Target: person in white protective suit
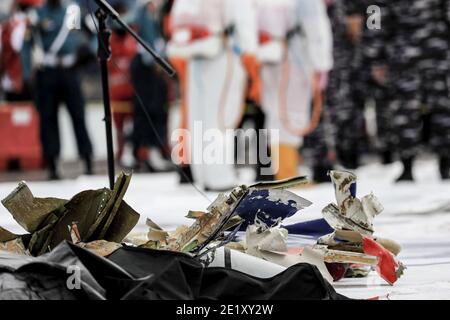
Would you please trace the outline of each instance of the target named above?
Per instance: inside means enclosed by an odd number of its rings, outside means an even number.
[[[222,191],[237,185],[234,166],[234,137],[226,134],[227,129],[235,129],[241,118],[245,94],[248,83],[251,97],[258,100],[260,90],[259,73],[259,66],[256,58],[257,42],[256,16],[252,0],[175,0],[171,16],[171,38],[166,52],[176,68],[184,68],[186,73],[182,85],[184,89],[184,106],[187,112],[183,112],[187,118],[185,122],[190,134],[190,142],[188,150],[194,180],[207,190]]]
[[[279,169],[275,176],[278,180],[296,176],[299,160],[299,154],[298,150],[303,141],[303,137],[312,131],[320,120],[321,106],[321,77],[332,68],[333,61],[332,54],[332,39],[331,28],[323,0],[256,0],[259,35],[259,46],[258,55],[261,65],[262,93],[262,106],[266,115],[266,128],[270,130],[279,130],[279,137],[271,139],[272,159],[276,164],[271,166]],[[311,103],[315,106],[311,115]]]

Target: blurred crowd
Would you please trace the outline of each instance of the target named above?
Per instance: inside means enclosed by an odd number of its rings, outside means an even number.
[[[228,163],[204,163],[191,161],[191,156],[206,149],[196,135],[189,144],[186,136],[180,135],[179,142],[184,146],[173,160],[168,121],[171,105],[180,105],[180,128],[192,131],[196,122],[201,122],[204,130],[216,129],[222,132],[251,124],[255,129],[269,129],[267,151],[272,157],[272,173],[260,170],[270,165],[257,161],[256,180],[284,179],[297,175],[300,162],[310,165],[314,182],[328,182],[327,172],[335,166],[354,169],[361,165],[364,154],[376,155],[384,165],[400,159],[404,169],[397,181],[413,181],[413,161],[424,151],[437,155],[441,179],[450,179],[450,104],[449,81],[450,59],[450,0],[165,0],[145,1],[109,0],[112,6],[158,54],[168,59],[177,72],[177,78],[171,79],[156,64],[154,58],[117,24],[111,21],[110,91],[117,144],[116,157],[123,166],[151,172],[168,171],[177,163],[181,183],[196,182],[207,190],[224,190],[236,185],[235,165]],[[86,174],[92,174],[93,149],[86,125],[85,101],[81,85],[80,70],[96,62],[97,40],[96,3],[90,0],[16,0],[1,25],[0,58],[1,90],[5,101],[33,101],[41,117],[40,135],[45,163],[52,179],[59,179],[58,162],[60,151],[58,108],[63,102],[71,116],[80,158],[84,161]],[[235,138],[223,140],[223,153],[236,147]]]

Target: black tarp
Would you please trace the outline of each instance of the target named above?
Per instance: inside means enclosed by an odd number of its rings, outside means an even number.
[[[189,300],[194,299],[208,300],[229,299],[263,300],[300,299],[347,299],[335,292],[331,285],[324,280],[317,268],[307,264],[296,265],[272,278],[261,279],[226,268],[204,268],[201,263],[186,255],[178,253],[129,247],[120,248],[107,259],[98,256],[82,248],[65,241],[50,253],[38,258],[13,255],[0,251],[0,299],[40,299],[47,300],[70,299],[97,299],[152,300],[175,299]],[[73,274],[66,272],[70,266],[77,266],[81,272],[81,289],[68,289],[67,280]]]

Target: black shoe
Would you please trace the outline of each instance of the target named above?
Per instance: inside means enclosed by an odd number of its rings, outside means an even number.
[[[402,160],[403,166],[403,171],[401,175],[396,179],[396,182],[413,182],[414,180],[412,173],[413,158],[406,158]]]
[[[93,175],[93,167],[92,160],[91,156],[84,156],[83,159],[85,167],[85,175]]]
[[[157,170],[151,165],[149,161],[142,161],[142,162],[139,166],[138,172],[152,173],[157,173]]]
[[[312,178],[315,183],[324,183],[331,182],[331,180],[327,173],[331,170],[332,170],[331,166],[321,165],[317,165],[313,167],[313,174]]]
[[[391,151],[385,151],[381,152],[382,163],[383,165],[387,165],[393,163],[393,156]]]
[[[441,157],[439,163],[439,167],[442,180],[449,180],[450,178],[450,158],[446,157]]]
[[[414,179],[412,175],[412,172],[408,171],[403,171],[403,172],[396,180],[396,182],[414,182]]]
[[[193,183],[194,180],[193,179],[192,170],[191,172],[190,166],[180,166],[178,170],[179,178],[179,183],[182,184],[188,184]]]
[[[264,175],[259,172],[257,172],[257,174],[255,178],[255,182],[271,182],[276,180],[275,175],[271,174],[267,175]]]
[[[54,172],[50,171],[48,176],[48,180],[51,181],[56,181],[61,180],[61,179],[58,173],[56,172]]]
[[[52,181],[56,180],[60,180],[60,176],[59,176],[56,163],[56,159],[47,159],[46,162],[48,170],[48,180]]]
[[[342,166],[343,166],[348,169],[352,169],[353,170],[358,168],[359,166],[359,155],[355,152],[347,152],[345,153],[341,153],[339,156],[340,161]]]
[[[262,165],[258,164],[256,167],[256,173],[255,182],[271,182],[276,180],[275,175],[273,174],[263,174],[262,172],[264,169],[267,170],[270,168],[264,167]]]

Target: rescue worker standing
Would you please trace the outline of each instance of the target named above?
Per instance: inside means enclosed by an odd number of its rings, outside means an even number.
[[[237,184],[234,166],[234,136],[226,134],[227,129],[235,129],[240,122],[246,87],[246,78],[250,79],[250,95],[258,100],[260,89],[259,68],[256,56],[257,40],[256,19],[252,0],[175,0],[171,18],[172,38],[168,47],[168,54],[171,60],[186,61],[186,79],[183,86],[186,91],[187,127],[192,137],[192,143],[188,146],[191,166],[194,180],[207,190],[216,191],[228,190]],[[212,148],[203,141],[207,134],[216,134],[223,139],[214,146],[217,153],[223,155],[222,159],[215,159],[208,164],[203,157]]]
[[[176,71],[177,75],[179,96],[180,98],[180,118],[179,129],[184,130],[188,130],[187,97],[187,71],[188,61],[187,59],[174,56],[169,56],[170,62]],[[178,165],[179,184],[186,184],[194,182],[194,180],[189,162],[189,156],[188,145],[186,137],[181,134],[178,139],[178,142],[183,145],[179,154],[176,155],[175,161]],[[162,7],[161,13],[162,17],[162,28],[164,31],[165,38],[169,41],[172,36],[172,26],[171,22],[172,16],[172,11],[175,1],[176,0],[167,0]]]
[[[329,14],[333,30],[333,47],[334,67],[329,76],[329,84],[327,90],[327,105],[330,111],[330,116],[334,124],[336,154],[340,164],[349,169],[356,169],[359,165],[359,154],[361,147],[361,142],[364,138],[364,104],[360,102],[361,92],[365,90],[358,84],[358,74],[361,67],[361,61],[359,53],[359,45],[362,19],[358,16],[360,1],[346,0],[332,0],[329,6]]]
[[[138,45],[137,54],[132,61],[131,66],[132,81],[137,94],[134,100],[134,112],[133,121],[134,127],[133,135],[134,151],[139,164],[144,164],[149,172],[158,171],[169,171],[173,165],[163,157],[167,148],[168,100],[168,86],[165,78],[155,63],[153,58],[142,46]],[[158,53],[162,54],[165,48],[165,44],[163,38],[158,17],[159,10],[155,2],[150,1],[146,1],[142,4],[138,4],[132,18],[134,26],[137,28],[139,36],[153,47]]]
[[[84,161],[86,174],[92,174],[92,146],[85,123],[85,103],[81,87],[80,78],[76,68],[77,53],[80,43],[79,35],[77,30],[69,30],[69,19],[76,19],[76,15],[80,9],[75,3],[58,0],[47,0],[43,6],[37,9],[36,21],[34,23],[33,41],[35,45],[40,46],[43,52],[43,58],[37,71],[35,80],[36,94],[36,104],[40,117],[40,134],[42,143],[44,160],[49,171],[50,179],[59,179],[57,167],[57,162],[60,152],[60,138],[58,122],[58,110],[61,102],[65,103],[69,113],[75,133],[79,155]]]
[[[256,4],[258,9],[258,18],[260,46],[258,52],[258,57],[261,62],[262,88],[262,105],[266,115],[266,129],[279,131],[279,142],[271,137],[272,161],[276,162],[279,171],[275,173],[276,179],[285,179],[298,175],[299,156],[298,150],[303,142],[303,137],[314,129],[320,119],[321,105],[321,76],[332,68],[333,63],[332,52],[332,39],[330,23],[328,19],[325,5],[322,0],[257,0]],[[314,101],[313,116],[309,109]]]
[[[403,171],[397,181],[414,181],[412,172],[414,159],[417,155],[421,140],[422,122],[422,114],[428,113],[431,121],[430,145],[439,157],[439,163],[441,179],[450,179],[450,95],[448,79],[448,74],[450,70],[450,62],[448,55],[450,47],[449,33],[450,19],[450,0],[409,0],[395,1],[379,0],[374,2],[381,8],[381,28],[372,30],[371,55],[374,77],[381,82],[387,81],[389,86],[393,89],[393,98],[392,102],[394,142],[403,164]],[[387,67],[384,61],[388,61]]]
[[[370,64],[371,48],[373,44],[372,36],[375,34],[367,26],[363,26],[361,44],[362,65],[365,67],[360,69],[365,73],[360,75],[360,81],[363,85],[364,89],[364,95],[371,98],[375,104],[376,118],[376,137],[375,146],[383,164],[388,164],[392,163],[394,146],[392,142],[392,121],[393,117],[391,113],[391,108],[389,107],[391,90],[384,79],[375,79],[370,69]],[[363,9],[360,13],[368,22],[370,17],[366,11],[372,4],[372,0],[363,0]],[[385,54],[385,47],[379,51],[384,53],[380,55],[379,63],[383,65],[382,57],[387,58]],[[387,65],[387,60],[383,63]]]

